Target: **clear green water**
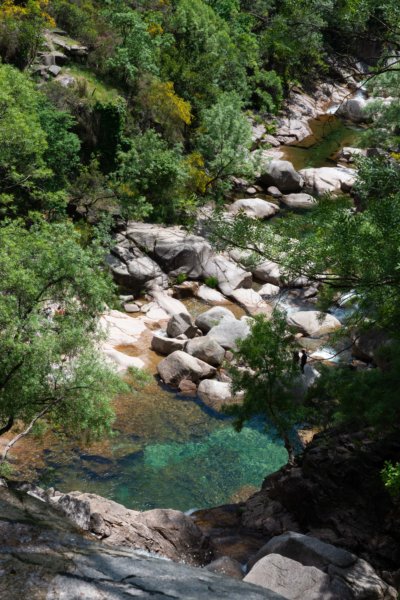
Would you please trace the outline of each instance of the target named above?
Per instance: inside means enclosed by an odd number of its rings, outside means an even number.
[[[46,486],[53,486],[62,491],[78,490],[96,493],[112,499],[134,509],[145,510],[157,507],[173,508],[185,511],[194,508],[210,507],[229,502],[241,489],[250,486],[259,487],[266,475],[279,469],[287,460],[287,454],[279,440],[264,433],[261,426],[247,427],[239,434],[234,431],[230,421],[211,411],[194,399],[178,395],[163,389],[154,383],[135,395],[127,395],[119,400],[116,407],[119,414],[116,424],[116,432],[112,440],[88,448],[59,446],[46,451],[46,467],[40,471],[39,483]]]
[[[298,144],[291,146],[282,147],[284,155],[284,159],[292,162],[296,170],[309,167],[314,167],[333,166],[336,164],[334,160],[335,155],[345,146],[353,147],[358,145],[363,130],[361,128],[347,124],[332,115],[327,115],[310,121],[310,126],[313,132],[313,134]]]

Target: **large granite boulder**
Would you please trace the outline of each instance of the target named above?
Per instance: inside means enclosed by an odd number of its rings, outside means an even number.
[[[366,109],[368,105],[371,101],[364,97],[364,96],[360,94],[356,96],[348,99],[341,103],[338,109],[336,114],[343,118],[351,121],[356,123],[360,123],[368,121],[370,119],[366,113]]]
[[[279,210],[278,206],[270,202],[268,202],[259,198],[252,198],[250,199],[244,199],[236,200],[229,208],[229,212],[235,214],[242,212],[252,218],[267,219],[275,215]]]
[[[269,283],[274,285],[279,286],[283,284],[283,279],[282,272],[279,266],[275,261],[267,260],[257,264],[252,270],[254,277],[260,281],[264,283]]]
[[[315,576],[312,587],[324,597],[340,600],[395,600],[397,596],[396,591],[383,581],[370,564],[351,553],[343,549],[309,536],[294,532],[288,532],[270,540],[266,545],[262,547],[249,563],[250,571],[249,581],[256,583],[255,578],[261,576],[266,586],[280,593],[284,593],[289,598],[300,598],[294,588],[284,592],[284,588],[289,583],[283,579],[278,583],[271,565],[277,567],[276,556],[284,557],[284,562],[278,561],[283,569],[286,561],[291,573],[299,576],[300,580],[297,584],[299,592],[303,587],[302,583],[308,580],[312,569],[319,571],[319,575],[312,571]],[[318,587],[318,582],[322,582],[325,587],[324,591]]]
[[[168,288],[168,278],[156,262],[146,255],[129,240],[123,236],[119,236],[117,245],[111,251],[106,260],[116,283],[134,292],[138,293],[145,289],[150,290],[154,288]]]
[[[222,307],[218,307],[216,306],[199,315],[195,321],[195,325],[205,334],[207,333],[215,326],[225,317],[235,320],[235,316],[229,309]]]
[[[250,288],[252,284],[252,275],[236,264],[223,256],[215,255],[204,265],[203,274],[203,278],[215,278],[218,283],[218,287],[223,295],[229,295],[231,291],[241,287],[246,288]]]
[[[203,276],[204,268],[212,257],[213,253],[211,246],[205,239],[199,236],[192,235],[177,227],[164,227],[157,225],[130,222],[127,229],[126,236],[151,257],[171,276],[176,276],[181,273],[185,273],[189,278],[198,279]]]
[[[270,589],[282,595],[288,600],[336,600],[350,600],[349,596],[338,595],[330,586],[329,576],[318,569],[311,567],[305,567],[299,563],[290,559],[283,557],[277,554],[272,554],[260,559],[246,576],[244,581]]]
[[[335,317],[327,313],[322,313],[318,311],[299,311],[290,314],[287,319],[288,324],[296,329],[303,334],[309,337],[316,337],[333,332],[341,327],[340,321]]]
[[[210,305],[217,306],[226,304],[230,304],[230,301],[222,294],[219,291],[209,287],[206,285],[201,285],[196,292],[196,297]]]
[[[176,338],[180,336],[180,335],[184,335],[188,338],[193,338],[197,335],[197,330],[194,326],[191,319],[190,315],[186,314],[176,314],[171,317],[168,323],[167,328],[167,335],[172,338]]]
[[[1,565],[0,598],[47,600],[125,600],[130,597],[145,600],[163,600],[171,597],[177,600],[244,600],[285,600],[278,595],[258,587],[216,574],[210,571],[149,556],[118,544],[114,546],[97,540],[88,532],[83,532],[61,514],[58,509],[28,494],[0,487],[0,559]],[[165,530],[163,526],[158,535],[160,541]]]
[[[166,332],[162,330],[154,333],[151,343],[151,349],[159,354],[166,356],[178,350],[183,350],[188,340],[182,339],[171,338],[167,336]]]
[[[215,326],[208,332],[207,336],[218,342],[221,346],[227,350],[237,350],[237,341],[243,339],[249,335],[250,331],[250,327],[248,322],[245,318],[240,320],[232,319],[231,317],[225,316],[220,320],[219,324]]]
[[[280,160],[271,160],[270,162],[266,162],[262,167],[259,180],[261,185],[266,189],[267,189],[271,186],[277,187],[281,192],[285,193],[300,192],[304,184],[302,177],[294,168],[292,164],[288,161]]]
[[[178,387],[181,381],[188,380],[197,384],[200,380],[211,377],[215,374],[216,369],[210,365],[182,351],[175,351],[158,364],[157,369],[160,376],[164,383],[173,387]]]
[[[206,336],[204,337],[199,337],[191,340],[186,344],[185,351],[189,354],[213,366],[218,367],[222,364],[225,356],[225,350],[216,341]]]
[[[244,288],[233,290],[229,297],[233,300],[250,315],[263,314],[270,316],[272,313],[272,307],[266,303],[260,294],[252,289],[245,289]]]
[[[313,193],[317,195],[321,195],[329,193],[349,192],[355,183],[357,174],[354,170],[346,167],[338,166],[336,167],[307,168],[300,171],[301,175],[304,179],[305,187]]]

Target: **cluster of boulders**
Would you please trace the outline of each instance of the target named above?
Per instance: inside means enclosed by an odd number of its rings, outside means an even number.
[[[61,75],[63,66],[71,59],[75,61],[85,59],[88,53],[88,48],[77,41],[70,38],[65,31],[58,29],[44,31],[43,49],[39,52],[35,61],[31,68],[32,72],[43,81],[53,78],[60,78],[61,85],[69,85],[68,79],[74,79],[70,76]]]
[[[151,344],[152,349],[159,354],[167,356],[157,366],[158,373],[165,384],[179,389],[184,392],[197,392],[200,398],[208,405],[217,410],[222,410],[223,405],[239,399],[232,397],[229,378],[222,367],[225,360],[231,361],[233,357],[232,351],[236,349],[238,340],[244,339],[249,333],[250,328],[247,316],[237,319],[229,309],[221,306],[215,306],[198,316],[194,323],[189,315],[185,313],[177,313],[169,320],[166,330],[161,330],[154,333]]]

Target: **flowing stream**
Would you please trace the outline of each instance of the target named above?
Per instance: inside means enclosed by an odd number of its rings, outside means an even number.
[[[242,499],[261,484],[266,475],[275,471],[286,462],[287,455],[281,442],[272,435],[265,433],[261,423],[255,422],[246,427],[239,435],[233,430],[231,420],[207,408],[196,398],[178,394],[161,386],[155,378],[141,390],[118,397],[114,403],[117,417],[112,438],[91,445],[76,441],[63,443],[52,433],[24,446],[29,449],[37,483],[55,487],[63,491],[77,489],[96,493],[120,502],[128,507],[143,510],[159,507],[168,507],[186,511],[192,508],[204,508]],[[347,126],[331,115],[311,122],[313,134],[300,145],[281,148],[285,158],[293,162],[295,169],[332,165],[332,156],[345,145],[355,145],[360,130]],[[194,316],[210,307],[196,301],[190,301],[189,310]],[[160,357],[154,356],[151,371],[155,374],[155,366]],[[22,445],[17,460],[27,451]]]

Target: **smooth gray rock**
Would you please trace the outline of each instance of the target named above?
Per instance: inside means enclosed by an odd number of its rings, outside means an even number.
[[[291,162],[282,160],[272,160],[262,166],[260,177],[260,182],[266,190],[267,189],[272,186],[277,187],[282,193],[300,192],[304,184],[302,177],[294,168]]]
[[[232,318],[230,319],[235,320],[235,316],[229,309],[222,307],[216,306],[199,315],[195,320],[195,324],[203,333],[207,333],[225,317]]]
[[[212,247],[204,238],[192,235],[177,227],[164,227],[157,225],[129,222],[126,236],[147,253],[171,276],[176,276],[181,272],[193,279],[203,278],[204,268],[213,255]]]
[[[206,379],[201,381],[198,390],[198,394],[202,401],[208,406],[220,412],[223,406],[232,403],[233,398],[230,383]],[[239,400],[235,399],[235,403]]]
[[[171,317],[168,323],[167,328],[167,335],[172,338],[176,338],[181,335],[186,335],[187,338],[192,338],[196,336],[197,332],[196,328],[193,326],[192,321],[190,316],[185,314],[176,314]]]
[[[237,560],[230,558],[226,556],[223,556],[206,565],[206,569],[212,572],[217,573],[231,577],[235,579],[242,580],[244,575],[241,565]]]
[[[317,311],[300,311],[289,314],[287,319],[288,325],[292,326],[298,331],[309,337],[316,337],[333,332],[334,331],[341,327],[341,323],[337,318],[330,314]]]
[[[225,355],[225,351],[215,340],[211,339],[207,337],[199,337],[191,340],[186,344],[185,351],[189,354],[213,366],[218,367],[221,365],[224,360]]]
[[[346,568],[354,565],[357,560],[357,556],[345,550],[319,540],[313,537],[294,532],[288,532],[274,537],[258,551],[256,555],[249,561],[248,568],[252,568],[256,562],[265,556],[272,554],[278,554],[299,562],[304,566],[312,566],[321,569],[325,569],[331,564],[341,568]]]
[[[179,350],[184,350],[186,339],[181,339],[171,338],[167,337],[166,333],[162,331],[154,333],[151,343],[151,349],[158,353],[162,355],[167,356],[173,352]]]
[[[229,295],[234,290],[238,288],[250,288],[252,284],[252,275],[232,261],[220,255],[215,255],[204,265],[203,276],[204,279],[211,277],[217,280],[219,290],[225,295]]]
[[[353,186],[355,182],[357,174],[355,170],[340,166],[335,167],[330,167],[310,168],[302,169],[300,172],[304,179],[306,188],[317,195],[323,195],[329,193],[349,192]]]
[[[315,199],[311,195],[304,193],[300,193],[296,194],[292,194],[286,195],[281,197],[280,200],[283,204],[289,208],[300,209],[309,209],[314,207],[317,203]]]
[[[283,596],[288,600],[348,600],[349,596],[345,597],[338,596],[332,589],[329,576],[318,569],[314,567],[306,567],[295,561],[277,554],[271,554],[259,560],[245,577],[244,581],[267,588]]]
[[[213,377],[216,371],[214,367],[182,351],[175,351],[159,363],[157,367],[158,372],[161,378],[166,384],[174,387],[178,387],[181,381],[185,379],[193,382],[197,384],[202,379]]]
[[[135,292],[140,292],[144,289],[150,289],[156,286],[163,288],[168,287],[168,279],[156,262],[144,254],[128,240],[124,239],[112,249],[111,253],[107,258],[107,262],[109,266],[116,283]]]
[[[88,534],[84,534],[60,514],[57,508],[21,492],[17,494],[3,486],[0,490],[0,559],[1,565],[0,598],[39,600],[126,600],[131,597],[145,600],[244,600],[285,600],[280,596],[267,590],[204,570],[136,553],[130,549],[110,546],[99,542]]]
[[[208,332],[207,336],[215,340],[224,348],[228,350],[237,350],[237,341],[243,339],[249,335],[250,329],[248,322],[245,320],[232,320],[230,316],[225,316],[219,323]]]
[[[251,218],[266,219],[270,218],[279,212],[279,207],[272,203],[259,198],[252,198],[250,199],[244,199],[236,200],[229,208],[229,212],[236,215],[237,213],[242,212]]]

